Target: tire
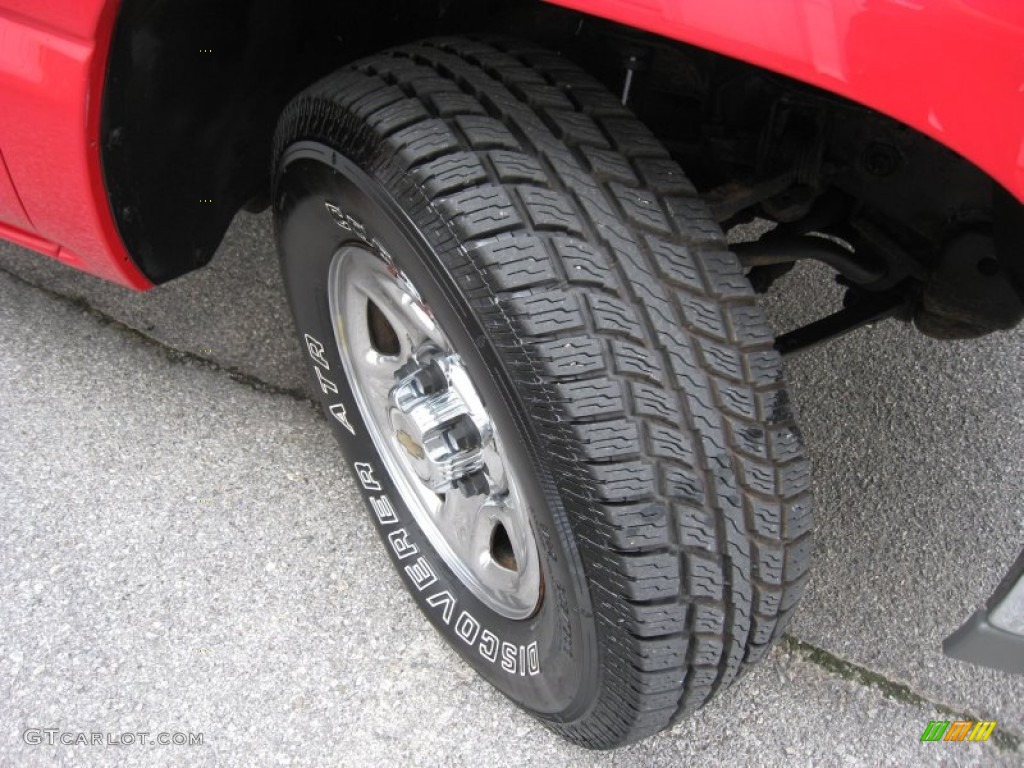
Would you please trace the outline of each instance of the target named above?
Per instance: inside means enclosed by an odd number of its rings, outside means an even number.
[[[417,604],[452,646],[488,681],[559,734],[585,747],[609,749],[657,732],[698,708],[764,655],[786,625],[807,579],[812,543],[809,468],[783,383],[781,360],[740,265],[682,172],[652,135],[602,87],[563,58],[527,46],[449,39],[404,46],[352,64],[302,92],[284,112],[275,139],[274,214],[282,268],[293,313],[328,420],[363,489],[387,550]],[[408,438],[401,430],[374,438],[373,402],[358,400],[352,322],[331,313],[362,312],[357,300],[332,302],[331,290],[349,290],[331,268],[357,251],[386,262],[388,275],[402,275],[447,337],[503,442],[505,466],[519,484],[541,575],[536,608],[530,615],[510,619],[466,584],[421,523],[383,442]]]

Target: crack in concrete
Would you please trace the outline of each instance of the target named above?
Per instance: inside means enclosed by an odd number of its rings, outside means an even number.
[[[265,381],[236,367],[226,365],[189,351],[180,350],[157,338],[149,335],[143,331],[111,316],[91,304],[83,298],[64,294],[25,278],[1,266],[0,273],[10,278],[15,282],[40,292],[57,301],[79,310],[93,318],[100,325],[113,328],[156,350],[170,361],[179,364],[188,363],[226,374],[229,378],[259,392],[279,395],[314,406],[319,413],[320,403],[301,390],[282,387]]]
[[[786,634],[781,637],[779,647],[792,652],[809,662],[845,680],[867,687],[877,689],[885,698],[902,703],[931,708],[947,716],[963,721],[975,721],[987,719],[932,700],[914,691],[906,684],[891,680],[882,674],[841,658],[824,649]],[[1016,753],[1021,751],[1024,738],[1008,729],[997,727],[990,740],[994,747],[1006,752]]]

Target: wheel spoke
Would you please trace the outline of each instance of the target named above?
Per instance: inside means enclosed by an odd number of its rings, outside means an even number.
[[[473,528],[479,516],[481,502],[481,498],[468,498],[454,488],[451,492],[445,494],[444,499],[436,514],[438,522],[442,529],[453,533],[451,544],[454,551],[468,563],[471,562]]]
[[[381,355],[373,350],[367,350],[362,357],[365,364],[362,372],[371,394],[377,399],[386,402],[391,389],[395,383],[395,375],[399,366],[398,359],[388,356]]]
[[[490,482],[491,495],[500,496],[508,491],[506,471],[500,450],[493,438],[483,448],[485,471]]]

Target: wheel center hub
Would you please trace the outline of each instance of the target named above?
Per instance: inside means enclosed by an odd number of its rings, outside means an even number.
[[[468,497],[485,493],[489,489],[483,471],[485,463],[483,447],[491,426],[482,410],[474,410],[475,399],[461,382],[467,381],[457,356],[421,351],[396,372],[396,383],[389,393],[388,416],[396,443],[418,478],[434,492],[443,494],[457,487]]]

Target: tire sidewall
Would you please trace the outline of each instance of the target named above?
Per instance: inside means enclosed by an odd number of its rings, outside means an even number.
[[[461,247],[440,215],[427,204],[407,177],[385,160],[376,164],[347,158],[335,148],[316,141],[300,141],[287,148],[279,159],[274,187],[276,235],[286,289],[315,390],[392,561],[417,604],[447,641],[486,679],[521,706],[546,719],[559,722],[577,721],[597,698],[599,682],[596,633],[587,582],[543,440],[537,436],[503,357],[492,342],[494,328],[485,329],[449,267],[459,256]],[[508,460],[522,480],[522,491],[529,503],[542,576],[542,595],[539,610],[528,620],[505,619],[481,602],[460,582],[432,546],[407,507],[366,428],[339,355],[328,295],[328,275],[334,255],[347,244],[385,252],[412,282],[459,353],[502,438]],[[479,284],[471,273],[465,282]]]

